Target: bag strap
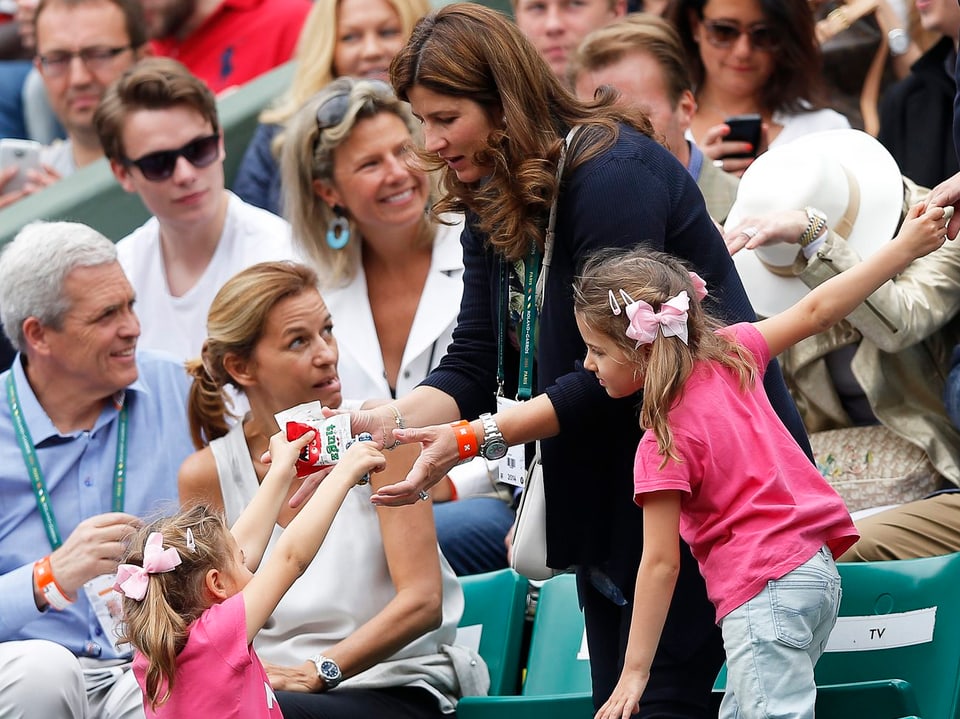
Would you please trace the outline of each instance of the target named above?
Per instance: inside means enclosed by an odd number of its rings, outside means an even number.
[[[551,205],[544,243],[544,255],[541,269],[537,284],[537,296],[539,300],[538,304],[542,306],[544,289],[552,258],[554,244],[555,228],[560,184],[565,165],[567,152],[581,126],[575,125],[569,131],[562,146],[556,172],[557,186],[557,192]]]

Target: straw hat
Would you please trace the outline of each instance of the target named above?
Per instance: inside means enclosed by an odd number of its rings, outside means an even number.
[[[809,205],[826,214],[829,229],[842,236],[861,258],[867,257],[895,235],[903,209],[904,187],[899,167],[891,155],[876,139],[862,131],[843,129],[809,134],[760,155],[748,168],[741,179],[736,199],[725,223],[725,229],[730,230],[749,217],[782,210],[801,210]],[[803,297],[810,289],[790,271],[800,249],[797,243],[772,243],[750,250],[740,250],[733,258],[749,298],[759,316],[768,317],[786,309]]]

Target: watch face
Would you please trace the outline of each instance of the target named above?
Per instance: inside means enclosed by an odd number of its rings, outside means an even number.
[[[485,445],[483,449],[484,458],[490,460],[497,460],[505,456],[508,450],[508,445],[503,440],[493,440]]]
[[[319,666],[319,672],[322,677],[327,680],[337,680],[340,676],[340,670],[336,663],[330,660],[323,660]]]

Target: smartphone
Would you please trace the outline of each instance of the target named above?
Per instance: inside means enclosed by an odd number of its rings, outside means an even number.
[[[724,156],[730,158],[743,158],[756,157],[761,138],[762,117],[755,113],[728,117],[723,121],[731,128],[729,133],[722,141],[750,142],[752,146],[752,152],[736,153]]]
[[[17,166],[19,170],[3,187],[0,191],[4,194],[22,189],[27,180],[27,172],[32,169],[40,169],[40,157],[41,143],[35,141],[7,138],[2,138],[0,142],[0,170],[5,170],[12,166]]]

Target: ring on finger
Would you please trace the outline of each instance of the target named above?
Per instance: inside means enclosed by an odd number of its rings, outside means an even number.
[[[759,229],[754,226],[749,226],[741,229],[741,234],[745,235],[748,239],[752,239],[759,233]]]
[[[715,167],[722,170],[724,169],[724,160],[722,159],[715,159],[712,163],[714,167]]]
[[[418,494],[420,500],[427,501],[425,500],[429,499],[429,495],[426,491],[422,490],[420,490]]]

